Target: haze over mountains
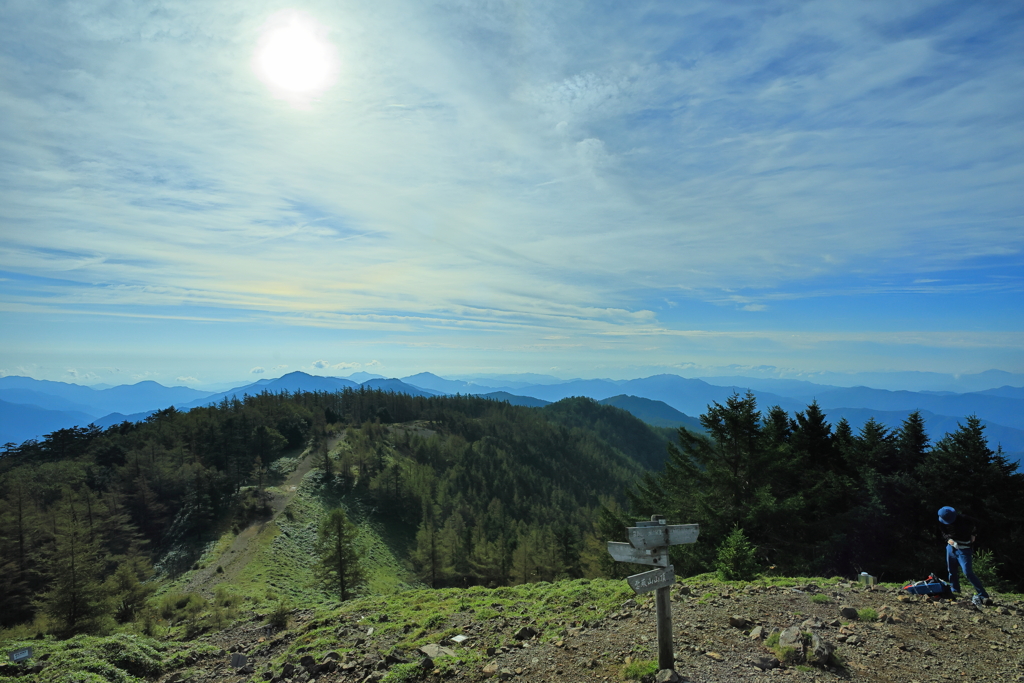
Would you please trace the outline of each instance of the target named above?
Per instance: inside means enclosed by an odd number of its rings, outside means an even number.
[[[472,394],[529,406],[539,406],[573,396],[584,396],[621,408],[654,426],[700,428],[697,419],[712,401],[723,402],[734,393],[753,392],[762,410],[776,404],[791,413],[805,409],[815,399],[833,424],[845,417],[856,431],[871,417],[890,427],[896,427],[913,411],[920,410],[933,441],[955,428],[967,415],[976,415],[984,422],[991,447],[1001,446],[1015,460],[1024,455],[1024,375],[991,371],[959,377],[926,373],[894,373],[879,378],[879,384],[891,386],[902,377],[915,386],[936,387],[918,391],[822,384],[799,380],[738,376],[690,378],[667,374],[628,380],[592,379],[563,380],[545,374],[476,376],[452,379],[425,372],[401,378],[388,378],[363,372],[346,377],[324,377],[296,371],[275,379],[263,379],[222,392],[212,393],[180,386],[167,387],[151,381],[99,389],[85,386],[13,376],[0,378],[0,443],[19,442],[62,428],[91,423],[104,427],[126,420],[139,421],[154,411],[174,405],[179,411],[259,392],[329,391],[365,388],[419,395]],[[950,391],[948,387],[972,387],[973,391]]]

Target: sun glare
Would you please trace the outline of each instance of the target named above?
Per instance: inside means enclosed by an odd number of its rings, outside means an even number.
[[[298,102],[306,102],[320,95],[333,84],[337,71],[337,60],[334,47],[326,38],[326,29],[310,17],[294,10],[273,16],[266,24],[255,54],[254,66],[258,75],[276,96]]]

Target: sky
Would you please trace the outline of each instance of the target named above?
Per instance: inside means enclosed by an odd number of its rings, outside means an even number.
[[[622,378],[723,367],[770,367],[782,377],[818,372],[1024,370],[1024,5],[1012,2],[580,2],[383,0],[282,3],[261,0],[65,2],[6,0],[0,14],[0,374],[113,385],[146,379],[195,386],[302,370],[326,375],[502,372]]]

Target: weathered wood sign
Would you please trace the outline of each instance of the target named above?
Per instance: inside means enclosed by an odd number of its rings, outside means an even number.
[[[628,543],[616,542],[609,542],[607,545],[609,552],[616,561],[637,564],[645,564],[663,567],[667,567],[669,564],[668,554],[662,548],[655,552],[643,550],[639,550]]]
[[[669,525],[634,527],[627,529],[629,543],[637,549],[648,550],[663,548],[674,545],[694,543],[699,535],[699,525],[695,524]]]
[[[627,582],[636,594],[642,594],[666,587],[671,587],[675,582],[674,568],[671,565],[665,568],[649,571],[627,577]]]
[[[22,648],[9,652],[9,658],[11,662],[18,663],[30,659],[32,655],[32,647],[25,647],[27,648]]]
[[[653,515],[649,521],[638,521],[635,527],[627,527],[626,532],[629,543],[608,542],[608,551],[616,561],[638,564],[653,565],[660,568],[628,577],[627,582],[637,595],[656,590],[656,605],[659,669],[674,669],[674,659],[672,644],[672,632],[670,590],[675,581],[674,568],[669,562],[668,546],[695,543],[699,535],[699,524],[667,525],[663,516]]]

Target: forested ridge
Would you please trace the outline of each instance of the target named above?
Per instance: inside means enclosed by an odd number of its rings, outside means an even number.
[[[569,399],[538,409],[471,397],[418,397],[365,389],[360,391],[262,394],[183,412],[168,408],[139,423],[59,430],[36,442],[7,446],[0,463],[0,623],[8,627],[46,613],[55,633],[108,630],[152,609],[153,576],[172,576],[188,569],[202,544],[233,528],[235,532],[263,514],[263,488],[279,482],[296,455],[312,452],[317,467],[310,475],[327,496],[356,496],[388,523],[405,527],[411,540],[405,558],[418,580],[432,586],[498,585],[575,577],[620,576],[636,569],[611,562],[604,543],[623,539],[623,526],[657,512],[673,523],[700,523],[700,542],[673,550],[677,575],[711,571],[816,575],[850,574],[862,570],[896,581],[943,569],[935,511],[944,504],[966,510],[984,523],[979,545],[1007,585],[1022,586],[1024,480],[1014,464],[989,449],[979,420],[967,417],[959,431],[931,444],[917,413],[894,432],[871,420],[856,435],[843,420],[832,427],[815,403],[793,418],[777,407],[760,413],[751,394],[712,405],[701,419],[708,436],[650,428],[623,411],[583,398]]]
[[[417,532],[408,560],[419,577],[429,585],[499,584],[584,575],[586,536],[592,536],[598,508],[621,498],[643,468],[587,426],[610,414],[646,427],[627,414],[580,398],[574,425],[561,422],[556,411],[537,410],[473,397],[419,397],[369,390],[336,392],[264,393],[185,412],[167,408],[138,423],[123,423],[104,430],[91,426],[58,430],[42,440],[7,446],[0,463],[0,616],[4,626],[28,620],[40,609],[71,632],[97,628],[94,617],[110,607],[102,596],[131,594],[157,570],[169,576],[189,568],[202,543],[233,527],[236,532],[261,514],[263,488],[282,480],[283,465],[303,451],[315,454],[319,484],[330,494],[354,493],[392,523],[407,524]],[[629,448],[648,462],[662,458],[665,441],[657,437]],[[143,591],[114,616],[127,621],[145,608]],[[340,440],[340,447],[328,451],[330,439]],[[74,568],[57,561],[72,556]]]
[[[760,412],[752,393],[713,404],[701,418],[707,437],[680,430],[678,443],[669,444],[669,458],[662,471],[647,473],[629,495],[633,515],[656,513],[702,525],[700,543],[673,550],[677,571],[685,575],[716,569],[726,574],[764,571],[793,576],[851,576],[864,570],[886,581],[918,580],[930,573],[945,577],[944,546],[936,511],[947,504],[980,520],[975,563],[1002,588],[1024,588],[1024,475],[1000,453],[989,448],[980,419],[968,416],[956,431],[931,444],[919,412],[912,413],[897,430],[889,430],[872,418],[855,434],[844,419],[833,426],[815,402],[792,417],[776,406]],[[737,545],[747,557],[736,567]],[[604,524],[610,531],[621,522],[610,518]]]

